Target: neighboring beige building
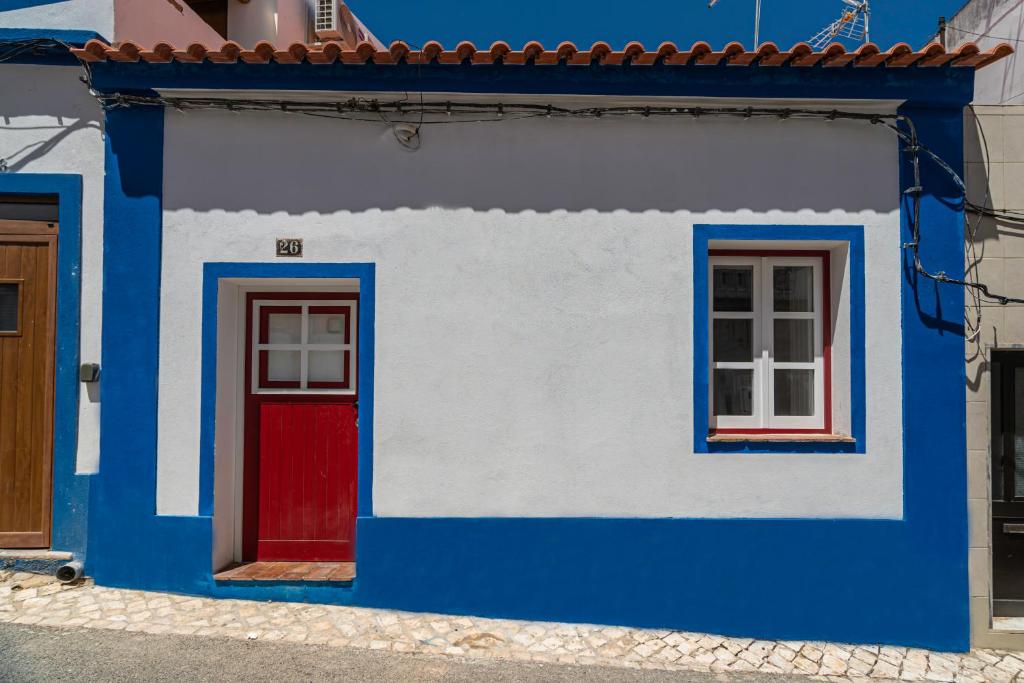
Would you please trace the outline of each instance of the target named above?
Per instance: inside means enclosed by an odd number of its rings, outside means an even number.
[[[968,467],[972,643],[977,646],[1024,648],[1024,418],[1024,387],[1024,304],[978,301],[967,292],[968,341],[966,346]],[[976,75],[975,103],[965,111],[965,178],[970,202],[988,209],[987,214],[968,212],[968,272],[994,293],[1024,298],[1024,61],[1015,55]],[[943,40],[949,46],[972,40],[983,49],[1002,42],[1020,43],[1024,36],[1024,0],[972,0],[950,21]]]

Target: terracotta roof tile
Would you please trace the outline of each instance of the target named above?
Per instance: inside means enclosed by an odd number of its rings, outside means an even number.
[[[460,64],[557,65],[617,65],[648,66],[658,64],[671,65],[790,66],[861,67],[936,67],[943,66],[981,68],[1012,53],[1014,48],[1004,43],[984,52],[971,42],[949,51],[936,42],[916,51],[903,42],[884,51],[870,42],[851,52],[837,42],[820,51],[814,51],[807,43],[798,43],[785,52],[772,42],[760,44],[753,52],[735,41],[716,52],[707,42],[697,42],[685,51],[670,42],[661,43],[656,50],[648,50],[639,42],[630,42],[618,51],[600,40],[586,50],[564,41],[551,51],[536,41],[529,42],[520,50],[514,50],[505,42],[496,42],[485,51],[464,40],[450,50],[435,41],[428,42],[419,50],[414,50],[406,42],[396,41],[386,50],[379,50],[370,43],[362,42],[351,50],[339,41],[311,44],[294,43],[280,48],[262,40],[249,50],[230,40],[217,47],[196,43],[180,48],[161,42],[147,50],[127,40],[114,47],[100,40],[90,40],[83,47],[70,50],[83,62],[105,61],[167,63],[173,61],[188,63],[233,63],[328,64],[339,62],[346,64]]]

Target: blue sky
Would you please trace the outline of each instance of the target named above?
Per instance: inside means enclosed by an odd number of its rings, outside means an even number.
[[[571,40],[582,47],[600,39],[620,47],[630,40],[639,40],[649,47],[668,39],[685,46],[701,38],[717,48],[734,39],[750,46],[753,36],[754,0],[720,0],[715,9],[708,9],[705,0],[485,0],[348,0],[348,4],[385,44],[399,38],[417,46],[432,38],[450,47],[462,39],[472,40],[479,48],[501,38],[517,48],[533,38],[552,48],[562,40]],[[915,47],[921,46],[935,33],[939,15],[952,16],[966,0],[872,0],[872,41],[885,46],[903,40]],[[785,47],[809,38],[840,15],[841,0],[762,0],[761,40],[772,40]]]

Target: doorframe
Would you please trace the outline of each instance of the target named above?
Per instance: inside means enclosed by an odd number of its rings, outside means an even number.
[[[259,288],[279,287],[285,290],[306,280],[349,280],[358,281],[359,311],[357,322],[357,342],[359,350],[356,366],[360,416],[358,433],[356,550],[358,556],[360,519],[372,516],[373,448],[375,263],[267,263],[205,262],[203,268],[199,475],[199,514],[213,518],[215,504],[227,505],[232,516],[235,508],[235,500],[214,501],[218,355],[218,306],[222,281],[260,281]],[[236,424],[224,424],[221,429],[237,430]],[[211,575],[217,568],[211,563]]]
[[[77,461],[80,387],[79,378],[81,300],[82,222],[83,180],[80,174],[40,173],[0,173],[0,194],[31,195],[57,197],[59,233],[57,243],[56,318],[54,347],[52,469],[50,549],[74,552],[77,557],[84,557],[87,545],[90,475],[77,475]]]

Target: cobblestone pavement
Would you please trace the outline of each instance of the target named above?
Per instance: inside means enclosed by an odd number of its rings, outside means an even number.
[[[1024,682],[1024,654],[978,649],[968,654],[949,654],[902,647],[855,646],[831,643],[753,640],[674,631],[461,617],[299,603],[278,603],[204,598],[98,587],[86,582],[66,587],[45,576],[0,571],[0,621],[42,626],[93,628],[157,634],[166,633],[313,644],[488,659],[692,671],[804,674],[815,680],[867,683],[869,679],[995,683]]]

